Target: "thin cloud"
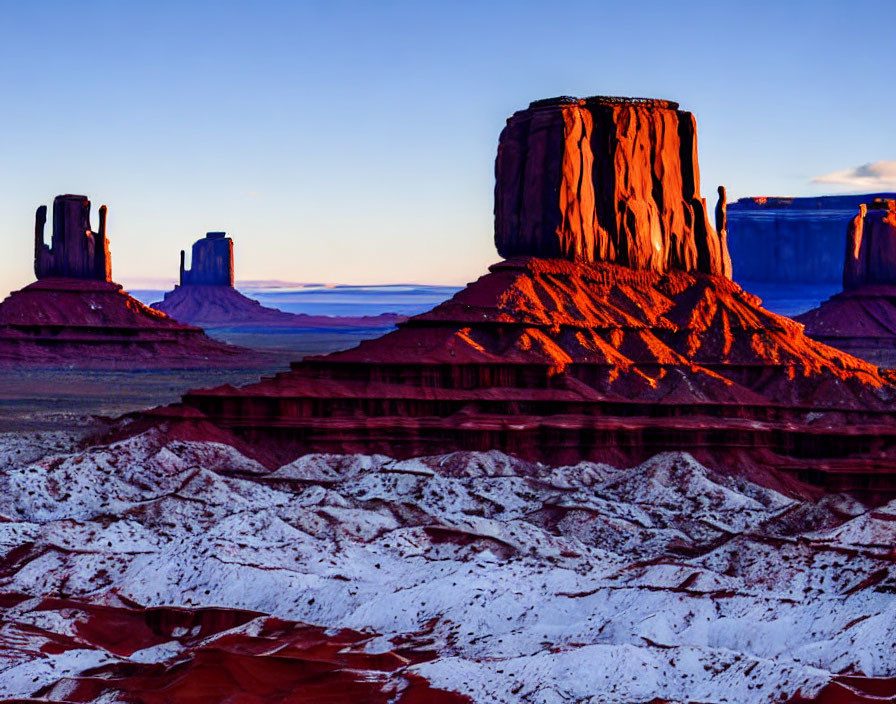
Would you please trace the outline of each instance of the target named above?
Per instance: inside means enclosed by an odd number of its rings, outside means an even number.
[[[879,190],[896,189],[896,161],[878,161],[873,163],[869,163],[841,171],[834,172],[813,178],[811,183],[828,184],[838,184],[861,188],[877,189]]]

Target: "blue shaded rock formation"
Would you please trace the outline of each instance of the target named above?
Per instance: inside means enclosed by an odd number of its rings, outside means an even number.
[[[180,258],[180,286],[191,285],[234,286],[233,241],[223,232],[208,232],[206,237],[195,242],[192,247],[191,269],[185,269],[185,252],[181,249]]]
[[[739,282],[776,282],[792,284],[811,284],[840,283],[844,269],[844,233],[862,203],[870,203],[877,197],[894,198],[896,194],[865,194],[861,195],[825,196],[808,198],[762,197],[742,198],[727,206],[727,242],[732,260],[734,279]]]

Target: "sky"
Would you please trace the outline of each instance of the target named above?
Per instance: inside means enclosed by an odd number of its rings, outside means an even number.
[[[498,137],[507,117],[536,99],[560,95],[628,95],[673,99],[697,116],[703,195],[714,204],[716,184],[727,185],[730,199],[750,195],[797,195],[896,189],[896,44],[888,30],[896,19],[894,0],[702,2],[503,2],[277,1],[213,2],[0,0],[0,93],[3,97],[0,146],[0,295],[32,281],[34,209],[64,192],[88,195],[95,210],[107,203],[113,277],[127,287],[175,281],[179,252],[208,231],[225,230],[235,239],[237,279],[307,282],[462,284],[475,279],[498,258],[492,242],[494,162]]]

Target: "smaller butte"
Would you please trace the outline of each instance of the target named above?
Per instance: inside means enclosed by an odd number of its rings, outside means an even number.
[[[252,352],[214,341],[198,328],[186,325],[144,305],[123,291],[120,285],[112,281],[109,245],[106,236],[106,206],[101,206],[98,232],[91,231],[90,217],[91,203],[85,195],[57,195],[53,205],[52,238],[49,246],[43,241],[48,208],[41,206],[37,209],[34,237],[35,249],[34,269],[37,281],[11,294],[0,305],[0,367],[130,368],[176,368],[253,365]]]
[[[406,318],[390,313],[374,316],[341,317],[294,314],[265,306],[237,291],[234,285],[234,267],[233,240],[223,232],[210,232],[192,245],[191,269],[185,268],[185,251],[181,250],[179,285],[164,295],[164,300],[153,303],[151,307],[179,320],[205,328],[264,325],[281,328],[337,328],[360,327],[388,330]]]

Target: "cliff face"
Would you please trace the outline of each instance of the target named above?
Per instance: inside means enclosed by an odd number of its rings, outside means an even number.
[[[499,253],[506,258],[523,255],[567,259],[584,262],[608,262],[661,273],[676,269],[730,277],[730,261],[723,241],[711,226],[700,191],[695,122],[692,114],[678,109],[677,103],[659,100],[594,97],[585,99],[559,98],[534,102],[525,110],[513,114],[501,135],[496,162],[495,211],[495,242]]]
[[[838,283],[842,280],[844,261],[843,233],[861,203],[871,203],[879,194],[842,196],[827,196],[808,198],[760,197],[742,198],[728,205],[728,243],[733,264],[733,277],[740,282],[770,282],[812,284]]]
[[[209,232],[204,239],[199,240],[192,245],[192,252],[191,269],[185,269],[185,252],[181,250],[180,277],[180,285],[234,286],[234,276],[233,241],[223,232]]]
[[[869,205],[861,204],[859,213],[850,223],[848,228],[843,280],[844,289],[849,290],[871,285],[896,285],[896,200],[877,198]]]
[[[94,233],[90,229],[90,202],[85,195],[61,195],[54,198],[51,246],[44,244],[44,232],[47,215],[47,206],[41,206],[37,209],[35,221],[35,248],[34,269],[36,278],[59,277],[111,281],[111,266],[108,242],[105,235],[106,205],[100,207],[99,214],[99,231]]]

